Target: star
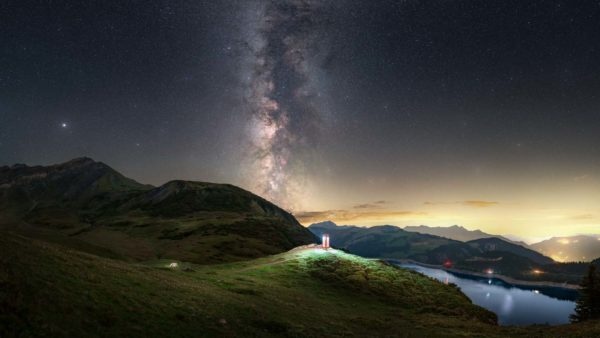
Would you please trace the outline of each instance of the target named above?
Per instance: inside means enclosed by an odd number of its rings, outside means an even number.
[[[60,125],[62,129],[63,127],[63,129],[68,127],[68,124],[66,122],[62,122]]]

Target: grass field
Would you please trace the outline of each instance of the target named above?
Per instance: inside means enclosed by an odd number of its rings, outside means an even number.
[[[528,337],[561,337],[572,336],[591,337],[600,333],[600,323],[554,327],[506,328],[495,325],[495,315],[472,304],[459,290],[410,271],[333,250],[327,251],[311,248],[297,249],[281,254],[244,262],[213,265],[200,265],[164,259],[140,263],[131,263],[97,256],[2,231],[0,238],[0,336],[181,336],[314,336],[493,337],[517,336]]]

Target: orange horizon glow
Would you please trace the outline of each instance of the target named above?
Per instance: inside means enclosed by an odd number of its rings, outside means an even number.
[[[521,205],[496,202],[469,204],[462,202],[453,202],[433,204],[426,202],[415,208],[398,209],[390,203],[384,206],[363,204],[346,208],[338,208],[329,210],[301,211],[293,213],[300,223],[306,226],[323,221],[331,221],[339,225],[353,225],[366,227],[380,225],[394,225],[399,227],[425,225],[435,227],[447,227],[458,225],[472,231],[477,230],[496,235],[508,235],[531,244],[554,237],[566,237],[578,235],[591,235],[600,236],[600,216],[600,211],[592,214],[589,209],[583,210],[556,209],[550,208],[537,208]],[[576,244],[577,240],[561,239],[558,242],[564,245]],[[586,212],[585,219],[579,216]]]
[[[524,171],[519,175],[492,170],[475,175],[464,173],[446,173],[424,178],[414,177],[400,178],[386,177],[345,180],[344,176],[322,175],[307,178],[308,183],[297,199],[298,203],[293,213],[300,223],[307,226],[313,223],[329,220],[341,225],[373,226],[377,225],[414,226],[423,225],[441,227],[458,225],[470,230],[477,230],[496,235],[509,235],[529,243],[537,242],[554,237],[568,237],[583,234],[600,235],[600,175],[579,173],[576,169],[565,166],[549,168],[543,171]]]

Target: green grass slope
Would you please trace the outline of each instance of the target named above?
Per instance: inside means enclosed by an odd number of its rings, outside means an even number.
[[[78,252],[55,245],[18,236],[4,234],[0,239],[0,253],[2,269],[0,294],[2,337],[15,334],[84,336],[91,335],[142,336],[148,334],[163,336],[233,335],[238,336],[271,335],[290,335],[313,336],[354,334],[359,335],[391,333],[431,333],[438,329],[427,323],[439,323],[460,331],[465,320],[482,326],[495,320],[494,315],[471,304],[460,292],[417,274],[338,252],[327,253],[319,250],[298,250],[249,262],[209,266],[199,266],[180,263],[177,269],[165,268],[171,261],[159,261],[145,265],[130,264]]]
[[[389,336],[412,337],[590,337],[600,332],[600,324],[594,323],[557,327],[505,328],[494,325],[495,315],[474,305],[458,290],[413,272],[333,250],[327,252],[316,249],[296,249],[282,254],[244,262],[203,266],[179,262],[175,268],[167,267],[174,261],[162,260],[138,264],[108,259],[9,233],[0,233],[0,337],[23,336],[126,336],[130,337],[161,336],[193,337],[204,336]]]
[[[110,257],[119,257],[125,260],[141,261],[166,257],[198,263],[221,263],[255,258],[282,252],[297,246],[315,242],[316,238],[288,212],[260,197],[233,185],[183,181],[172,181],[158,187],[146,186],[125,177],[105,164],[85,157],[49,167],[17,165],[10,167],[0,167],[0,227],[42,239],[56,242],[85,251]]]

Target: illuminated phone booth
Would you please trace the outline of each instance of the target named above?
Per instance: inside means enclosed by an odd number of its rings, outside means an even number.
[[[330,248],[330,239],[328,234],[323,234],[322,237],[322,247],[323,249],[327,249]]]

